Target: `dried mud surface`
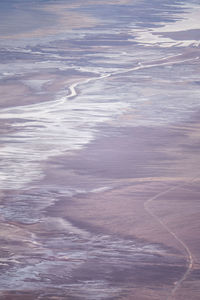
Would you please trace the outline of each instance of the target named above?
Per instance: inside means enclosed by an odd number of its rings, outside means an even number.
[[[0,100],[0,158],[0,300],[115,300],[198,300],[200,292],[200,241],[199,237],[200,189],[199,157],[200,139],[199,108],[199,17],[200,7],[195,1],[169,2],[120,0],[98,1],[48,1],[44,3],[34,0],[29,6],[24,2],[18,0],[0,3],[0,16],[4,25],[0,30],[1,47]]]

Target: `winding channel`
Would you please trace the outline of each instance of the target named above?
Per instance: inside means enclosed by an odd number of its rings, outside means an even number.
[[[3,109],[0,115],[4,118],[13,118],[16,112],[17,117],[30,118],[34,123],[34,118],[36,115],[38,124],[47,122],[50,129],[55,130],[52,124],[51,126],[52,119],[55,115],[54,112],[55,108],[62,110],[62,106],[67,100],[78,96],[77,88],[79,85],[86,84],[90,82],[104,79],[109,77],[143,69],[174,64],[180,64],[186,61],[190,61],[199,58],[195,57],[181,60],[182,56],[177,56],[171,57],[172,56],[145,65],[139,64],[134,67],[116,72],[101,75],[97,78],[92,78],[69,85],[69,94],[56,101],[41,103],[18,107]],[[144,203],[144,208],[166,231],[170,233],[173,238],[181,245],[187,255],[188,265],[186,272],[183,275],[175,284],[170,295],[167,299],[168,300],[172,299],[176,292],[192,270],[193,266],[193,259],[191,251],[185,243],[157,216],[153,212],[150,207],[150,205],[153,201],[170,192],[180,187],[180,185],[169,188],[165,191],[160,193],[149,199]],[[20,139],[27,139],[31,138],[31,142],[36,144],[36,150],[38,151],[39,155],[33,158],[33,167],[35,167],[35,160],[41,155],[40,161],[43,161],[47,159],[46,152],[46,148],[51,151],[51,144],[45,145],[44,149],[37,148],[40,146],[37,142],[37,132],[32,138],[32,131],[30,137],[26,138],[26,131],[20,133]],[[32,154],[31,150],[25,147],[24,150],[25,155],[20,156],[18,161],[15,167],[21,167],[21,160],[31,159],[27,156]],[[53,156],[62,153],[66,149],[59,149],[58,152],[54,151],[49,153]],[[63,114],[61,119],[56,120],[56,126],[67,117]],[[62,137],[62,126],[58,128]],[[41,133],[41,137],[45,137],[46,131]],[[31,183],[32,178],[30,174],[30,180],[24,184]],[[124,246],[123,242],[120,241],[120,247]],[[92,138],[90,138],[85,142],[88,143]],[[12,160],[13,153],[12,151],[10,154]],[[111,250],[111,254],[108,259],[114,254]],[[132,252],[129,259],[132,260]],[[48,134],[53,138],[51,135],[51,130]],[[52,132],[56,137],[56,132]],[[74,119],[70,120],[73,124]],[[25,170],[27,169],[27,165],[25,165]],[[8,169],[8,174],[10,173],[10,169]],[[111,246],[113,245],[113,241],[111,241]],[[84,256],[87,251],[84,250]],[[91,238],[89,235],[88,242]],[[37,173],[34,177],[38,177]],[[48,200],[49,202],[49,196],[47,195]],[[73,130],[72,132],[72,138],[73,136]],[[57,141],[53,141],[54,144]],[[30,150],[30,153],[26,153]],[[31,163],[29,169],[31,169]],[[22,173],[24,172],[22,167]],[[20,189],[20,186],[16,187]],[[18,170],[13,169],[17,172]],[[107,243],[107,238],[105,244]],[[6,180],[6,173],[5,178]]]
[[[107,103],[99,101],[94,102],[92,98],[89,102],[79,101],[79,106],[73,101],[66,101],[79,96],[77,89],[78,86],[131,72],[138,71],[144,69],[182,63],[187,61],[191,61],[198,58],[198,56],[185,59],[182,55],[171,56],[144,64],[140,63],[134,67],[117,71],[118,72],[107,73],[71,84],[68,89],[68,95],[59,98],[53,101],[1,109],[1,119],[8,120],[21,120],[19,123],[13,124],[13,128],[20,129],[15,132],[2,138],[2,142],[1,155],[2,159],[1,166],[1,187],[8,189],[12,186],[19,188],[34,180],[42,178],[43,174],[39,162],[45,161],[50,157],[59,155],[69,150],[79,149],[93,140],[96,130],[95,125],[106,122],[118,115],[122,114],[130,105],[122,101],[118,102]]]

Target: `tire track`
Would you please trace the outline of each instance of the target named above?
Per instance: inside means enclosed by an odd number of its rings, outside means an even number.
[[[188,261],[187,269],[181,278],[177,281],[176,281],[174,286],[169,296],[167,296],[166,300],[172,300],[175,295],[176,291],[181,287],[181,285],[185,280],[193,268],[194,262],[194,260],[191,252],[188,246],[171,230],[157,215],[153,213],[151,209],[149,208],[149,204],[153,202],[153,201],[170,192],[171,191],[175,190],[180,187],[183,187],[186,183],[182,184],[184,185],[177,185],[170,188],[154,196],[147,200],[144,204],[144,208],[147,212],[150,215],[177,241],[182,247],[187,257],[187,263]],[[188,182],[192,182],[194,179],[198,178],[196,177]]]

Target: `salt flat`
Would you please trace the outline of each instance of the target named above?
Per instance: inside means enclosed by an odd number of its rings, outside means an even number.
[[[199,85],[199,17],[200,6],[196,0],[150,2],[145,0],[93,1],[41,1],[3,0],[0,4],[0,95],[0,143],[0,236],[1,242],[0,255],[0,300],[33,299],[57,299],[106,300],[111,299],[134,300],[199,300],[199,224],[199,145]]]

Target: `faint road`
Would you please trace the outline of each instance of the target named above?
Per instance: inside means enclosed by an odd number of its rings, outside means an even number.
[[[184,185],[177,185],[172,187],[168,189],[163,192],[161,192],[153,197],[149,199],[144,203],[144,207],[148,214],[149,214],[159,223],[160,223],[163,228],[177,241],[183,248],[184,249],[187,256],[188,265],[187,268],[186,272],[183,275],[179,280],[175,282],[174,286],[169,296],[167,296],[166,300],[169,300],[174,299],[175,294],[176,292],[180,287],[183,282],[187,277],[191,271],[194,263],[192,254],[188,246],[171,230],[156,214],[155,215],[151,209],[150,210],[149,204],[153,202],[153,201],[170,192],[176,189],[185,185],[186,183],[182,184]],[[194,180],[194,178],[190,181],[190,182]]]

